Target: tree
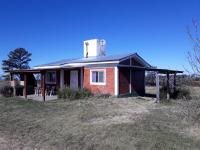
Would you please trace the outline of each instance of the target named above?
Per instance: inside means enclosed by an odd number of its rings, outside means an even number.
[[[31,62],[31,58],[30,58],[32,54],[27,51],[26,49],[22,48],[18,48],[14,50],[9,52],[8,57],[8,59],[7,60],[3,60],[2,63],[2,69],[5,73],[6,72],[10,70],[21,69],[26,69],[30,68],[29,65],[30,60]]]
[[[189,64],[190,65],[192,70],[195,75],[199,76],[200,74],[200,25],[198,20],[197,19],[193,19],[192,21],[192,25],[187,27],[187,31],[190,38],[193,44],[193,46],[192,50],[188,52],[187,57]]]

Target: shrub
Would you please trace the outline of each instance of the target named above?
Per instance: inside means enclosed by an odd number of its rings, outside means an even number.
[[[23,96],[23,92],[24,86],[20,85],[18,85],[15,87],[16,91],[16,96]]]
[[[190,89],[184,86],[180,87],[177,87],[176,90],[171,96],[173,99],[182,99],[187,100],[191,99],[191,96]]]
[[[170,98],[175,99],[182,99],[187,100],[191,99],[191,94],[189,88],[188,88],[184,86],[179,86],[179,88],[178,86],[174,92],[172,89],[170,89],[169,94],[170,94]],[[162,99],[166,99],[167,97],[167,88],[168,87],[164,86],[160,89],[160,97],[161,101]]]
[[[95,97],[100,98],[109,98],[111,95],[109,93],[101,94],[103,93],[99,93],[95,95]]]
[[[63,89],[58,92],[58,98],[67,99],[72,99],[70,100],[83,98],[90,97],[92,95],[90,91],[87,89],[82,88],[84,89],[76,89],[78,90],[71,89],[68,87],[67,87]]]
[[[1,95],[5,97],[12,97],[13,95],[13,87],[6,85],[2,87],[1,86],[0,93]]]

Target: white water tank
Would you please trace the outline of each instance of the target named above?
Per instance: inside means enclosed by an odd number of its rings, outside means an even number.
[[[97,39],[93,39],[91,40],[87,40],[83,42],[84,46],[83,44],[84,50],[84,57],[93,57],[91,56],[96,57],[101,56],[105,56],[106,42],[105,40],[101,39],[102,40]]]

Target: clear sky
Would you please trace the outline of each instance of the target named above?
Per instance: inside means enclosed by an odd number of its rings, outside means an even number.
[[[107,40],[107,54],[119,54],[136,52],[153,65],[161,68],[176,69],[183,70],[183,65],[187,66],[186,52],[190,50],[192,46],[186,32],[186,26],[190,24],[193,17],[200,19],[200,0],[0,0],[0,62],[7,57],[9,51],[22,46],[32,53],[32,59],[31,66],[67,58],[82,57],[83,53],[83,41],[89,39],[98,38]]]

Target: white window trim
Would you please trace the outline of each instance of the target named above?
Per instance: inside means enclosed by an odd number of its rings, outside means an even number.
[[[57,79],[56,75],[56,71],[47,71],[45,75],[45,83],[48,84],[56,84],[56,79]],[[51,82],[47,81],[47,77],[46,74],[49,73],[55,73],[55,82]]]
[[[90,85],[106,85],[106,69],[90,69]],[[100,83],[96,82],[92,82],[92,72],[95,71],[101,71],[102,72],[103,70],[104,74],[104,82],[98,82]]]

